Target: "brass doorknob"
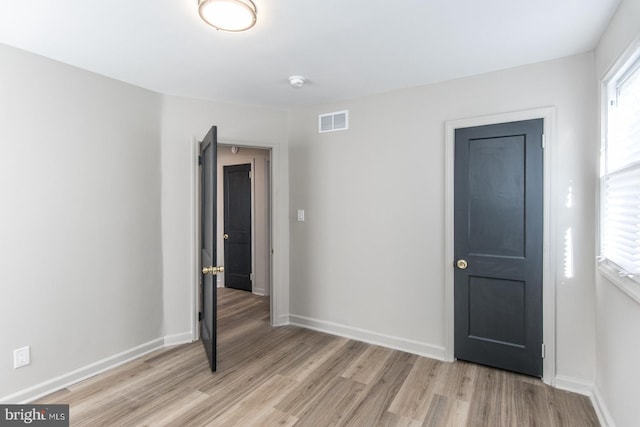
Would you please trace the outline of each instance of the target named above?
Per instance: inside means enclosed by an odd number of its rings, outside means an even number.
[[[208,266],[210,267],[203,267],[202,270],[202,274],[207,275],[205,274],[217,275],[215,274],[220,273],[224,272],[224,267],[220,266],[221,267]]]
[[[468,267],[468,263],[466,260],[462,259],[461,259],[457,261],[456,264],[457,267],[462,270],[466,269]]]
[[[226,240],[229,238],[229,235],[225,233],[223,236],[223,239]]]

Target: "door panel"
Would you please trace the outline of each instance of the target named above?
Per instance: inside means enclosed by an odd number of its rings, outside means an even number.
[[[468,203],[469,213],[469,252],[479,254],[491,254],[497,256],[510,256],[523,258],[524,254],[524,181],[525,142],[523,136],[502,137],[504,138],[478,139],[469,145],[469,199]]]
[[[215,245],[217,204],[216,200],[217,166],[217,129],[214,125],[209,131],[201,143],[200,148],[201,188],[201,265],[202,269],[214,267],[217,263]],[[216,372],[217,338],[217,287],[214,273],[201,271],[201,293],[202,297],[201,306],[201,337],[210,366],[212,371]]]
[[[225,270],[225,287],[248,291],[252,291],[251,275],[252,271],[252,242],[251,227],[252,223],[251,212],[251,164],[224,166],[224,216],[225,238],[224,242]]]
[[[492,279],[471,276],[469,280],[469,335],[475,339],[504,343],[508,345],[525,346],[525,324],[524,320],[525,306],[525,282],[519,281]],[[485,310],[484,307],[492,307],[490,311]]]
[[[455,268],[454,279],[455,323],[455,354],[457,358],[536,376],[542,376],[542,288],[543,182],[542,119],[531,120],[470,128],[457,129],[455,139],[455,192],[454,196],[455,260],[465,260],[468,265]]]

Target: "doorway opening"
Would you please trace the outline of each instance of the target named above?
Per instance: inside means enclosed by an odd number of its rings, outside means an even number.
[[[288,305],[289,293],[289,282],[287,272],[287,263],[289,250],[288,241],[288,219],[286,215],[286,170],[287,160],[279,143],[271,142],[233,143],[229,141],[220,141],[218,147],[237,147],[236,157],[249,154],[251,149],[261,150],[269,156],[265,166],[267,180],[265,181],[267,210],[267,226],[269,240],[267,270],[267,284],[264,292],[269,301],[269,322],[273,326],[289,325]],[[201,288],[202,278],[202,261],[200,256],[201,236],[200,224],[201,182],[199,158],[201,137],[191,136],[191,156],[192,160],[191,171],[191,230],[191,295],[189,307],[189,321],[191,325],[190,341],[198,341],[201,336],[200,310],[202,302]],[[222,282],[218,284],[216,279],[215,287],[222,286]],[[214,246],[217,251],[218,237]],[[218,165],[216,160],[216,170]]]
[[[552,214],[557,208],[557,199],[552,181],[557,169],[554,159],[556,158],[556,107],[544,107],[535,109],[447,121],[445,127],[445,264],[451,268],[445,269],[445,360],[454,361],[454,355],[454,244],[454,163],[455,129],[543,118],[543,142],[545,146],[543,156],[543,263],[542,285],[543,291],[543,342],[545,343],[542,378],[546,384],[556,386],[555,338],[556,334],[555,299],[556,287],[554,266],[558,251],[555,242],[556,219]]]
[[[217,251],[220,260],[224,260],[225,272],[217,276],[217,286],[247,290],[254,294],[262,296],[270,296],[271,284],[271,239],[270,214],[271,200],[270,179],[271,153],[269,149],[241,147],[222,144],[218,144],[217,164],[218,168],[217,217],[218,235],[216,239]]]

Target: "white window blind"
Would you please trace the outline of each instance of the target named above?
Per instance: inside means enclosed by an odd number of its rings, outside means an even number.
[[[636,61],[634,65],[630,66],[620,77],[611,82],[608,88],[609,98],[609,105],[607,113],[607,131],[604,156],[601,193],[602,197],[601,242],[601,255],[609,262],[617,266],[622,275],[640,276],[640,61]]]

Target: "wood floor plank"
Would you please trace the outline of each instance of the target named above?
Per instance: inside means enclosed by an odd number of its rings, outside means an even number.
[[[502,413],[502,404],[501,400],[502,396],[502,372],[482,366],[478,366],[478,373],[469,412],[468,426],[484,426],[501,425]]]
[[[468,422],[470,403],[467,401],[455,399],[449,399],[449,404],[448,413],[445,421],[441,426],[448,427],[453,427],[466,426],[470,423]]]
[[[146,381],[156,375],[153,369],[144,365],[135,364],[128,370],[124,370],[118,375],[111,377],[108,374],[104,376],[104,382],[100,381],[100,378],[94,379],[91,386],[81,386],[76,389],[72,389],[68,399],[62,403],[66,403],[70,404],[70,416],[83,418],[83,414],[88,414],[92,412],[97,408],[115,406],[115,402],[120,401],[121,396],[135,395],[140,388],[146,387]]]
[[[304,414],[310,411],[326,389],[331,386],[336,377],[340,376],[349,365],[366,349],[367,345],[363,343],[354,341],[349,341],[346,345],[341,347],[334,353],[297,387],[291,392],[286,395],[276,406],[280,410],[290,413],[302,420]]]
[[[393,350],[376,346],[369,346],[362,354],[341,376],[364,384],[370,384],[372,380],[376,377],[378,373],[386,361],[393,352]]]
[[[451,405],[448,398],[442,395],[438,394],[434,394],[431,399],[431,401],[424,420],[423,425],[424,426],[432,427],[443,426],[446,424],[449,412],[449,408]]]
[[[109,427],[114,426],[254,426],[258,427],[283,426],[415,427],[420,426],[519,426],[598,426],[597,417],[587,397],[551,388],[537,379],[464,362],[447,363],[292,326],[274,328],[269,325],[269,298],[231,289],[219,289],[218,330],[218,372],[211,373],[202,345],[198,342],[162,349],[39,399],[37,403],[69,403],[71,426]]]
[[[297,425],[299,420],[293,416],[271,407],[262,406],[260,411],[256,411],[252,412],[252,418],[243,417],[240,421],[236,420],[232,420],[227,425],[230,427],[235,427],[239,426],[246,427],[262,427],[267,426],[290,427]],[[212,427],[217,427],[222,426],[215,420],[205,425]]]
[[[139,427],[149,427],[172,426],[179,425],[175,421],[184,414],[189,411],[200,406],[206,405],[211,396],[195,390],[189,393],[186,393],[179,397],[158,408],[158,405],[154,405],[153,412],[132,425]]]
[[[545,387],[545,394],[548,411],[552,426],[598,426],[599,422],[594,410],[587,397],[578,395],[565,391],[549,387]]]
[[[311,374],[339,351],[343,347],[347,344],[349,340],[345,338],[339,338],[326,343],[322,348],[322,352],[318,352],[313,346],[314,352],[313,357],[309,357],[302,363],[297,366],[287,370],[287,376],[296,381],[301,382],[308,378]]]
[[[390,412],[385,412],[380,420],[374,425],[380,427],[421,427],[423,423],[415,420],[397,415]],[[365,427],[364,423],[362,426]]]
[[[478,365],[465,362],[457,362],[444,364],[444,370],[442,374],[446,380],[440,391],[442,395],[452,399],[460,400],[468,402],[471,400],[475,386],[475,382],[477,377]]]
[[[514,422],[528,425],[534,427],[538,426],[542,427],[550,424],[550,419],[545,410],[546,408],[544,394],[544,386],[540,384],[533,384],[523,379],[517,378],[513,388],[512,393],[505,396],[509,406],[514,408]]]
[[[246,395],[226,411],[218,416],[212,421],[212,425],[234,427],[232,426],[241,425],[245,426],[253,423],[257,420],[263,420],[268,417],[274,417],[289,421],[293,419],[297,422],[297,418],[288,415],[284,412],[278,410],[273,407],[276,402],[280,399],[282,394],[290,390],[296,385],[295,381],[280,375],[275,375]]]
[[[393,400],[402,386],[413,367],[413,361],[416,356],[401,352],[396,351],[387,359],[385,364],[380,371],[380,374],[368,390],[367,395],[354,410],[345,422],[346,426],[373,426],[384,417]]]
[[[389,411],[398,415],[418,421],[424,421],[430,406],[433,396],[441,390],[446,382],[446,378],[442,374],[446,369],[445,363],[426,358],[419,358],[414,365],[413,368],[398,394],[390,406]]]
[[[364,397],[363,392],[365,385],[347,378],[338,377],[322,393],[315,401],[314,406],[300,417],[300,421],[296,425],[296,427],[316,427],[321,420],[323,426],[332,427],[344,425],[350,414]]]

